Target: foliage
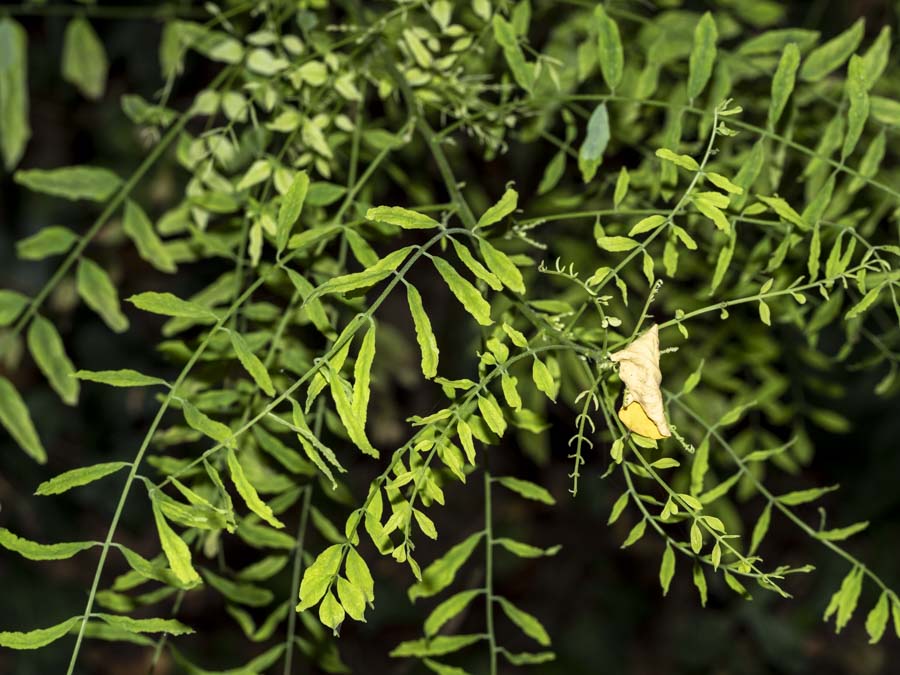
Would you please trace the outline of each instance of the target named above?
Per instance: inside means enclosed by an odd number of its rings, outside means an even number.
[[[423,622],[423,637],[393,646],[393,657],[421,659],[435,673],[456,673],[455,652],[482,653],[490,671],[553,660],[551,638],[532,609],[495,591],[494,557],[545,558],[566,552],[508,538],[491,510],[495,487],[551,508],[561,496],[520,477],[491,475],[490,454],[518,452],[540,466],[549,461],[550,410],[573,410],[571,497],[585,471],[601,472],[620,494],[608,521],[632,520],[623,549],[650,535],[659,541],[661,593],[690,580],[705,606],[711,577],[747,599],[756,591],[791,597],[792,575],[813,572],[810,565],[789,564],[765,546],[771,521],[781,517],[846,561],[848,570],[825,613],[839,631],[854,617],[864,585],[879,592],[863,621],[873,643],[900,624],[899,596],[841,544],[869,523],[811,526],[807,511],[831,486],[774,494],[765,484],[770,471],[797,473],[814,458],[808,425],[844,434],[849,424],[834,406],[808,404],[804,390],[834,398],[826,372],[840,367],[878,372],[877,394],[896,396],[898,360],[897,171],[888,168],[889,139],[900,122],[897,73],[889,70],[890,28],[865,44],[861,20],[828,41],[810,30],[783,28],[770,3],[719,2],[714,14],[675,9],[636,15],[619,4],[463,1],[357,3],[320,1],[210,4],[204,23],[191,8],[166,14],[158,55],[164,86],[153,100],[123,95],[122,109],[153,147],[128,178],[101,167],[16,168],[29,162],[28,37],[15,18],[0,18],[0,150],[21,188],[102,210],[86,232],[51,225],[17,244],[20,259],[62,258],[38,294],[0,290],[0,346],[8,375],[0,379],[0,420],[13,440],[37,463],[48,455],[15,380],[30,358],[65,405],[77,405],[82,389],[99,385],[150,388],[159,406],[140,446],[116,461],[50,475],[35,494],[49,497],[73,489],[122,490],[104,540],[43,544],[0,529],[0,546],[32,560],[55,560],[101,549],[83,614],[0,634],[0,646],[32,650],[75,633],[68,673],[74,672],[84,638],[131,641],[170,650],[187,672],[204,672],[169,639],[192,631],[173,617],[187,594],[217,592],[247,640],[272,645],[238,673],[290,668],[295,648],[330,672],[345,672],[332,638],[346,621],[364,621],[379,594],[372,561],[386,555],[410,569],[409,599],[440,597]],[[178,374],[143,374],[116,362],[88,371],[71,361],[48,297],[73,277],[78,297],[118,334],[143,312],[164,317],[156,349]],[[641,435],[615,410],[623,387],[613,355],[653,326],[658,326],[667,433]],[[91,100],[104,96],[109,64],[91,21],[105,6],[73,7],[64,38],[61,78]],[[405,441],[385,444],[371,418],[398,409],[379,403],[398,379],[398,342],[418,352],[421,374],[445,400],[437,409],[405,408]],[[433,561],[421,561],[416,543],[440,537],[432,516],[456,481],[484,496],[484,523]],[[158,288],[120,299],[114,266],[104,258],[99,235],[112,223],[158,275]],[[117,527],[130,496],[150,502],[159,545],[150,559],[117,541]],[[137,185],[168,156],[180,166],[184,191],[156,218],[136,198]],[[555,147],[539,178],[511,173],[504,184],[463,182],[503,155],[543,155]],[[219,72],[183,112],[170,107],[174,89],[195,60],[212,62]],[[167,291],[166,275],[189,276],[200,265],[213,265],[219,276],[186,299]],[[535,645],[530,652],[511,651],[498,641],[494,624],[508,621]],[[257,554],[242,570],[222,563],[224,542],[237,537]],[[446,316],[465,326],[454,345],[439,341],[433,325]],[[452,350],[473,355],[470,373],[447,373],[441,359]],[[458,618],[478,607],[485,615],[480,633],[457,633]],[[751,500],[762,507],[757,521],[744,523],[734,504]],[[291,577],[292,598],[276,597],[269,583],[281,574]],[[483,583],[470,588],[455,581],[468,566],[480,569]],[[382,309],[405,303],[409,318]],[[147,606],[155,618],[127,616]]]

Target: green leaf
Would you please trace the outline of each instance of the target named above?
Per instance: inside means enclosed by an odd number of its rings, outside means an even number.
[[[47,481],[41,483],[34,494],[42,496],[60,494],[74,488],[92,483],[131,465],[127,462],[108,462],[75,469],[62,473]]]
[[[89,22],[80,16],[70,20],[65,30],[62,57],[62,73],[65,80],[76,86],[85,97],[95,100],[101,98],[105,90],[108,70],[108,62],[103,45]]]
[[[849,320],[858,316],[867,310],[877,299],[883,289],[883,285],[880,285],[873,288],[868,291],[865,296],[846,313],[845,319]]]
[[[5,168],[10,171],[17,165],[23,154],[31,133],[28,117],[29,97],[27,82],[27,34],[20,24],[8,17],[2,17],[0,21],[0,44],[3,48],[0,52],[0,150]]]
[[[473,441],[473,436],[471,428],[467,422],[461,419],[457,424],[457,433],[460,441],[469,463],[474,465],[476,453]]]
[[[764,301],[760,300],[758,308],[759,312],[760,319],[766,326],[771,326],[771,313],[769,307]]]
[[[660,148],[656,150],[655,155],[661,159],[671,162],[681,167],[691,171],[699,171],[700,167],[694,158],[688,155],[680,154],[674,152],[666,148]]]
[[[350,547],[347,553],[345,565],[345,570],[347,578],[353,585],[361,590],[365,598],[369,602],[374,602],[374,581],[368,566],[365,561],[355,548]]]
[[[835,37],[814,50],[807,57],[800,71],[801,79],[808,82],[816,82],[822,80],[834,70],[843,65],[860,44],[864,35],[865,21],[861,17],[849,28]]]
[[[701,606],[705,608],[707,601],[707,584],[702,567],[699,563],[695,562],[692,572],[692,577],[694,584],[698,591],[701,601]]]
[[[613,203],[614,208],[618,208],[628,193],[630,178],[628,170],[624,167],[622,167],[618,175],[614,191]]]
[[[19,446],[38,463],[43,464],[47,461],[47,455],[31,419],[28,409],[20,395],[11,382],[0,375],[0,421]]]
[[[271,397],[275,396],[275,389],[268,372],[264,364],[251,350],[246,341],[237,331],[231,330],[229,335],[232,346],[240,362],[244,368],[250,375],[258,386],[267,396]]]
[[[423,306],[421,296],[416,288],[410,284],[407,284],[407,298],[410,311],[413,319],[417,341],[421,352],[421,367],[423,375],[430,380],[436,376],[439,359],[439,350],[435,336],[433,332],[430,320]]]
[[[601,249],[612,252],[624,252],[635,248],[640,245],[637,241],[623,236],[601,236],[596,239],[597,244]]]
[[[271,508],[260,498],[256,489],[248,479],[232,448],[228,447],[226,451],[226,460],[233,483],[250,510],[270,525],[276,528],[283,528],[284,524],[276,518]]]
[[[642,538],[646,529],[646,520],[641,519],[631,530],[620,548],[626,548],[632,545]]]
[[[556,503],[552,495],[544,488],[532,482],[514,477],[501,477],[492,479],[509,490],[511,490],[528,499],[541,502],[545,504],[552,505]]]
[[[38,315],[32,321],[27,336],[28,348],[38,366],[65,403],[72,406],[77,403],[80,387],[77,379],[74,378],[74,367],[66,354],[62,340],[53,324],[42,316]]]
[[[544,549],[517,541],[507,538],[498,538],[494,540],[494,544],[502,547],[517,557],[526,558],[535,558],[556,555],[562,547],[559,545]]]
[[[152,499],[152,508],[155,522],[163,551],[175,576],[183,583],[191,586],[201,583],[201,579],[192,566],[190,550],[187,545],[170,526],[166,520],[156,499]]]
[[[699,21],[694,31],[692,48],[689,59],[689,75],[687,85],[687,95],[689,100],[693,101],[704,89],[711,75],[716,56],[716,44],[718,36],[715,22],[711,13],[706,11]]]
[[[538,195],[543,195],[553,190],[558,184],[564,173],[567,159],[565,151],[561,150],[555,154],[545,168],[537,190]]]
[[[400,266],[415,247],[411,246],[392,252],[364,271],[332,278],[317,288],[314,295],[318,297],[330,293],[346,293],[371,286],[388,277]]]
[[[532,369],[532,378],[537,388],[555,402],[559,387],[556,383],[547,365],[535,356],[533,360]]]
[[[601,103],[594,109],[588,122],[586,137],[579,151],[578,161],[583,180],[586,183],[592,180],[598,168],[602,162],[603,155],[610,139],[610,131],[608,111],[605,103]]]
[[[373,457],[378,458],[380,454],[378,450],[374,448],[368,439],[365,430],[365,420],[360,418],[356,415],[352,401],[348,395],[343,382],[337,371],[333,369],[330,374],[330,389],[338,414],[351,441],[364,453]]]
[[[67,228],[60,226],[48,226],[31,236],[16,243],[17,257],[26,260],[40,260],[55,255],[59,255],[68,251],[79,238],[76,234]]]
[[[209,310],[195,303],[183,300],[170,293],[150,292],[146,292],[128,297],[127,299],[140,310],[162,315],[190,319],[194,321],[209,323],[216,321],[216,316]]]
[[[755,525],[752,534],[749,554],[753,555],[758,549],[769,528],[771,518],[772,506],[771,502],[767,504]]]
[[[801,50],[805,50],[816,42],[820,35],[818,31],[794,28],[770,30],[749,39],[738,47],[737,53],[743,55],[765,54],[782,52],[789,43],[796,43]]]
[[[441,557],[429,565],[422,573],[422,580],[410,587],[408,594],[411,601],[415,601],[418,597],[432,597],[453,583],[458,570],[469,558],[484,535],[483,531],[471,535],[465,540],[454,546]]]
[[[666,222],[666,217],[658,214],[643,218],[631,228],[628,234],[630,237],[647,232],[656,228]],[[610,239],[610,237],[604,237],[604,239]]]
[[[228,426],[211,418],[197,409],[190,401],[182,400],[182,411],[186,421],[190,427],[211,438],[224,445],[230,443],[233,437],[231,430]]]
[[[9,325],[18,318],[21,313],[29,304],[29,297],[15,291],[4,289],[0,289],[0,326],[5,326]]]
[[[141,634],[146,633],[162,633],[177,636],[195,633],[193,629],[178,621],[173,619],[154,618],[136,619],[126,616],[98,613],[93,615],[109,625],[131,633]]]
[[[796,75],[800,60],[800,53],[796,43],[790,43],[785,47],[772,81],[771,92],[768,114],[768,124],[770,128],[774,128],[781,116],[785,106],[794,88]]]
[[[502,411],[494,398],[490,393],[485,396],[479,396],[477,402],[479,410],[488,426],[498,436],[502,437],[507,427],[507,424]]]
[[[529,637],[535,640],[542,646],[549,646],[551,642],[550,638],[543,626],[536,617],[520,609],[502,597],[496,597],[495,600],[499,604],[509,619],[515,624]]]
[[[507,189],[499,201],[488,209],[480,218],[477,223],[477,227],[485,228],[499,222],[517,208],[518,194],[514,189]]]
[[[140,257],[162,272],[173,273],[177,271],[177,267],[168,250],[157,234],[153,225],[141,207],[131,200],[127,200],[125,205],[123,221],[123,230],[135,244]]]
[[[295,177],[288,191],[282,199],[278,214],[276,229],[276,245],[279,255],[285,248],[289,242],[292,229],[300,215],[310,187],[310,180],[306,171],[299,171]]]
[[[882,28],[878,36],[863,56],[862,73],[862,77],[870,89],[881,76],[885,69],[889,61],[891,44],[891,27],[885,24]]]
[[[120,370],[92,371],[80,370],[75,372],[73,376],[81,380],[89,381],[116,387],[131,387],[154,386],[160,385],[168,387],[168,383],[162,379],[145,375],[134,370],[128,369],[122,369]]]
[[[482,634],[467,635],[437,636],[430,639],[425,638],[401,643],[389,654],[393,657],[411,657],[438,656],[455,652],[484,639]]]
[[[355,620],[365,622],[364,611],[365,613],[366,600],[362,591],[346,579],[342,577],[338,577],[337,584],[338,597],[342,606],[348,615]]]
[[[866,529],[869,525],[869,521],[862,521],[846,527],[827,530],[817,532],[817,537],[823,540],[830,541],[842,541]]]
[[[116,175],[107,169],[85,166],[75,166],[48,170],[33,169],[17,171],[14,177],[18,184],[35,191],[72,200],[85,199],[104,203],[119,188],[121,181]]]
[[[506,660],[513,665],[533,665],[545,663],[555,660],[555,654],[552,652],[528,653],[512,653],[505,649],[501,648],[501,652]]]
[[[452,596],[438,605],[425,620],[424,627],[424,631],[425,635],[430,637],[436,634],[446,622],[452,619],[458,615],[477,597],[484,592],[480,589],[475,590],[463,591]]]
[[[113,332],[121,333],[127,330],[129,326],[129,322],[126,316],[122,313],[116,288],[103,268],[87,258],[81,258],[77,269],[76,280],[78,293],[89,307],[100,316]]]
[[[494,247],[485,240],[479,240],[479,250],[487,266],[494,275],[508,288],[514,292],[521,294],[525,292],[525,287],[523,278],[519,270],[507,255]]]
[[[63,637],[82,620],[83,616],[77,616],[45,629],[38,629],[27,632],[0,632],[0,646],[16,650],[30,650],[42,648]]]
[[[880,595],[876,604],[867,616],[865,624],[866,630],[870,638],[869,643],[874,645],[881,640],[886,628],[889,616],[889,600],[887,592],[883,591]]]
[[[16,553],[30,560],[40,561],[68,559],[80,552],[96,546],[96,542],[66,542],[54,544],[42,544],[19,537],[5,528],[0,527],[0,546]]]
[[[365,335],[354,366],[354,381],[351,404],[352,412],[363,428],[366,424],[368,405],[370,399],[371,371],[376,351],[376,326],[373,321]]]
[[[611,91],[615,92],[621,81],[624,70],[624,56],[618,27],[614,19],[608,16],[603,6],[598,4],[594,13],[598,36],[597,48],[598,52],[598,60],[604,80]]]
[[[269,605],[274,597],[273,591],[248,583],[239,583],[215,574],[209,570],[203,570],[203,576],[209,585],[229,600],[238,604],[254,607],[261,607]]]
[[[845,87],[846,97],[849,102],[847,113],[847,128],[842,148],[841,156],[844,161],[854,150],[862,134],[869,112],[868,84],[865,80],[864,65],[861,57],[853,55],[850,59]]]
[[[727,177],[715,172],[706,172],[705,177],[717,187],[731,194],[740,195],[744,193],[744,189],[727,178]]]
[[[699,212],[711,220],[718,229],[724,232],[728,233],[731,228],[729,221],[723,212],[714,204],[708,199],[701,197],[695,197],[692,201]]]
[[[511,24],[498,13],[493,16],[492,23],[494,36],[496,41],[501,47],[508,65],[518,85],[531,94],[534,84],[534,75],[533,71],[526,61],[520,46],[514,29]]]
[[[792,207],[783,199],[779,197],[769,197],[759,195],[758,199],[766,204],[785,221],[796,225],[803,230],[807,230],[811,228]]]
[[[439,227],[440,225],[436,220],[424,214],[400,207],[379,206],[369,209],[366,213],[366,219],[399,227],[403,229],[430,229]]]
[[[811,502],[817,500],[823,495],[838,489],[837,485],[827,487],[807,489],[807,490],[796,491],[776,497],[779,502],[786,505],[794,506]]]
[[[659,575],[660,582],[664,597],[668,593],[675,569],[675,553],[671,546],[667,543],[665,551],[662,558]]]
[[[300,612],[313,606],[321,600],[333,578],[337,573],[341,562],[343,546],[339,544],[335,544],[326,548],[304,572],[299,591],[299,602],[296,611]]]
[[[488,326],[493,324],[490,305],[473,285],[459,274],[446,260],[438,257],[432,257],[433,264],[451,291],[457,299],[479,324]]]

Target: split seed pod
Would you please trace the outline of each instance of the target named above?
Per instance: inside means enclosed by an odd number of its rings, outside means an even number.
[[[628,429],[642,436],[656,440],[671,436],[671,432],[666,421],[660,384],[662,378],[659,366],[659,346],[658,327],[655,323],[650,329],[624,349],[610,355],[610,359],[619,364],[619,375],[625,386],[623,402],[618,414],[620,419]]]

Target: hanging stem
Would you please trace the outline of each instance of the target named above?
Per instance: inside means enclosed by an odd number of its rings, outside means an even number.
[[[492,514],[491,473],[485,469],[484,476],[484,502],[485,524],[485,584],[484,588],[486,607],[486,621],[487,637],[489,645],[489,669],[490,675],[497,675],[497,657],[498,653],[494,631],[493,600],[493,549]]]

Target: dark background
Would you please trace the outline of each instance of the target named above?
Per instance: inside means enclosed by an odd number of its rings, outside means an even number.
[[[702,611],[682,558],[669,596],[662,600],[658,582],[659,540],[649,536],[627,552],[617,549],[633,522],[627,515],[611,528],[605,526],[610,507],[622,489],[618,479],[599,480],[607,458],[590,455],[577,499],[570,498],[565,442],[573,423],[570,411],[554,411],[557,432],[551,437],[552,463],[540,470],[513,449],[501,446],[491,459],[495,473],[511,472],[540,481],[558,498],[558,507],[536,509],[496,489],[495,523],[498,533],[545,546],[564,545],[556,559],[522,562],[497,554],[497,589],[540,618],[554,639],[558,660],[533,672],[584,673],[861,674],[900,673],[900,644],[890,625],[881,644],[869,647],[862,620],[876,598],[867,585],[856,617],[839,637],[820,618],[829,598],[849,566],[777,516],[761,553],[786,563],[814,563],[818,571],[789,581],[793,602],[757,591],[753,602],[744,602],[711,577],[709,606]],[[33,489],[49,476],[77,466],[132,457],[156,406],[147,393],[84,385],[78,408],[64,407],[26,357],[12,376],[28,403],[49,453],[49,465],[37,466],[4,436],[0,440],[0,524],[39,542],[104,537],[118,494],[114,482],[52,498],[34,498]],[[139,134],[123,115],[117,102],[123,93],[138,93],[149,99],[161,85],[156,55],[160,25],[152,21],[92,19],[112,61],[107,93],[100,103],[88,102],[60,77],[59,62],[65,18],[17,17],[28,30],[32,137],[22,166],[26,168],[91,163],[129,174],[146,151]],[[874,525],[846,545],[894,588],[900,587],[899,400],[885,400],[872,394],[875,375],[834,372],[848,393],[838,407],[855,428],[844,436],[818,431],[815,460],[804,474],[804,486],[840,483],[843,489],[822,502],[845,521],[871,520]],[[82,611],[98,553],[90,551],[65,562],[28,562],[6,551],[0,557],[0,628],[20,630],[47,625]],[[391,661],[385,654],[399,641],[419,636],[421,620],[437,602],[431,598],[410,606],[404,594],[410,578],[406,568],[372,554],[378,605],[366,625],[346,622],[339,645],[344,661],[358,673],[421,673],[413,663]],[[157,337],[158,323],[126,308],[133,325],[125,335],[113,335],[91,311],[77,305],[72,284],[63,284],[47,304],[76,366],[92,369],[130,367],[159,374],[169,368],[149,347]],[[60,261],[17,262],[13,242],[53,223],[84,231],[96,215],[95,207],[31,195],[0,175],[0,286],[34,294]],[[179,617],[199,632],[177,643],[204,664],[238,665],[262,650],[244,639],[216,595],[193,593]],[[141,290],[164,288],[186,296],[214,269],[164,279],[147,265],[110,228],[89,251],[115,275],[122,297]],[[870,2],[792,2],[790,24],[819,29],[826,38],[865,14],[868,40],[887,22],[897,27],[896,3]],[[483,517],[477,474],[466,488],[456,485],[447,492],[448,507],[432,513],[441,534],[441,550],[466,536]],[[88,641],[79,673],[145,673],[148,650]],[[69,638],[39,652],[0,653],[0,673],[26,675],[62,672],[72,644]],[[136,199],[156,213],[177,196],[183,176],[169,161],[160,165],[142,183]],[[123,542],[146,553],[157,546],[146,503],[135,492],[118,531]],[[194,58],[176,88],[173,106],[181,110],[216,71]],[[798,480],[773,471],[767,479],[774,493],[796,489]],[[533,648],[501,622],[500,635],[514,651]],[[464,568],[460,582],[482,583],[478,564]],[[538,178],[543,164],[513,167],[516,174]],[[500,159],[491,166],[502,177],[511,169]],[[759,503],[746,506],[745,517],[753,523]],[[801,511],[812,524],[819,518],[813,507]],[[157,673],[177,672],[165,657]],[[364,497],[362,476],[353,493],[358,502]],[[299,656],[294,672],[312,672]],[[466,618],[480,632],[481,615]],[[425,562],[434,556],[420,548],[417,557]],[[441,359],[463,358],[446,349]],[[484,664],[475,661],[469,669],[481,673]],[[287,578],[278,593],[289,593]],[[238,542],[228,546],[240,556]]]

